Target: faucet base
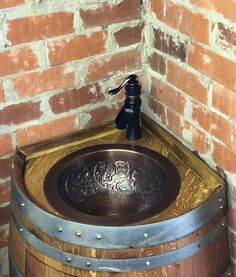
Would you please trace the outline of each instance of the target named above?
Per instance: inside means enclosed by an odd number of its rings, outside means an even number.
[[[131,140],[137,140],[141,138],[142,137],[140,127],[140,122],[139,118],[132,121],[131,119],[131,122],[128,126],[126,134],[126,139]]]

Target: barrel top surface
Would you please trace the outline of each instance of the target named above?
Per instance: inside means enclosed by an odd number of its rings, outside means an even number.
[[[142,125],[142,139],[135,141],[129,141],[125,139],[124,132],[115,129],[113,125],[109,124],[87,131],[81,131],[68,137],[46,143],[19,149],[18,156],[22,158],[23,166],[20,168],[15,166],[13,175],[20,171],[20,175],[23,176],[21,187],[30,200],[42,209],[49,213],[64,218],[50,205],[45,196],[43,186],[44,180],[47,173],[52,166],[64,157],[74,152],[87,147],[100,144],[123,143],[133,144],[151,149],[161,154],[171,161],[178,170],[181,178],[181,187],[180,192],[176,200],[166,209],[157,215],[135,224],[147,224],[167,220],[186,213],[201,205],[216,191],[224,185],[224,180],[221,178],[185,147],[158,125],[145,116],[143,116]]]

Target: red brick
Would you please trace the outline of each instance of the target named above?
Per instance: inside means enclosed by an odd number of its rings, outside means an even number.
[[[154,98],[153,97],[149,97],[148,102],[149,107],[159,118],[163,124],[166,124],[166,116],[165,107]]]
[[[0,81],[0,103],[5,101],[5,99],[3,87],[2,81]]]
[[[9,225],[5,225],[4,228],[3,227],[0,231],[0,249],[8,246],[9,230]]]
[[[38,67],[37,57],[35,53],[33,52],[31,48],[27,47],[23,48],[19,48],[15,50],[6,51],[0,53],[0,64],[5,65],[0,67],[0,77],[1,77],[12,74],[33,69],[37,67]]]
[[[186,46],[187,42],[178,41],[178,39],[174,38],[171,34],[167,33],[167,32],[160,29],[154,29],[154,48],[164,53],[179,59],[183,62],[187,61],[186,60],[187,53]]]
[[[4,156],[5,155],[13,152],[12,139],[11,135],[9,134],[0,134],[0,156]]]
[[[212,157],[213,159],[216,163],[219,166],[224,170],[234,173],[236,173],[236,156],[235,151],[233,151],[223,145],[216,142],[213,142],[213,150]]]
[[[40,118],[42,114],[40,110],[40,103],[38,102],[26,102],[28,103],[23,103],[11,105],[4,108],[0,111],[0,125],[20,124],[21,123]]]
[[[166,73],[166,67],[165,58],[157,53],[155,52],[153,52],[148,58],[149,66],[150,64],[151,69],[162,75],[165,75]]]
[[[116,5],[108,4],[110,3],[105,3],[97,4],[97,8],[95,9],[81,9],[80,11],[80,15],[82,19],[84,27],[95,27],[100,26],[105,27],[110,25],[111,24],[120,23],[118,22],[128,21],[141,18],[140,17],[140,0],[123,0],[120,4]]]
[[[6,158],[8,159],[0,159],[0,178],[6,179],[4,178],[10,177],[11,173],[11,169],[12,159],[10,158]]]
[[[236,149],[236,134],[234,126],[228,121],[215,113],[208,110],[207,109],[195,104],[194,106],[193,104],[193,109],[192,118],[198,122],[201,127],[212,135],[220,140],[233,149]]]
[[[23,129],[18,129],[16,132],[16,138],[17,144],[19,147],[25,145],[27,145],[46,140],[75,131],[77,128],[76,124],[76,120],[77,116],[75,115],[71,115],[73,116],[70,116],[58,119],[44,123],[43,124],[30,126]]]
[[[188,57],[189,59],[189,65],[221,84],[230,89],[236,90],[236,64],[233,62],[215,53],[200,46],[195,44],[191,44],[189,48],[190,49]],[[224,72],[226,74],[221,74]]]
[[[44,71],[30,73],[18,76],[13,79],[16,92],[20,97],[33,96],[45,92],[58,89],[67,88],[73,87],[75,82],[75,73],[70,71],[66,66],[57,66],[59,67],[54,67],[43,70]]]
[[[8,224],[10,221],[10,207],[8,206],[6,207],[4,207],[0,208],[0,225],[3,224]]]
[[[221,23],[218,23],[218,34],[217,43],[221,48],[230,52],[235,55],[236,55],[236,32],[233,27],[229,27]]]
[[[208,83],[207,83],[203,81],[195,75],[174,63],[169,61],[168,62],[167,66],[168,70],[167,75],[167,80],[172,84],[178,88],[182,90],[189,95],[202,103],[207,104],[208,88]]]
[[[0,184],[0,204],[10,201],[10,182],[5,182],[7,183]]]
[[[218,84],[215,84],[213,88],[212,101],[212,103],[213,107],[217,109],[223,113],[231,117],[236,118],[236,111],[235,107],[236,99],[236,93],[230,90],[225,88],[225,87]]]
[[[116,41],[119,47],[123,47],[131,45],[137,43],[141,42],[142,38],[142,31],[144,26],[143,24],[139,24],[139,25],[132,27],[125,27],[114,34]]]
[[[7,20],[8,29],[7,36],[8,41],[12,44],[17,44],[26,42],[35,41],[58,36],[66,34],[73,32],[73,14],[64,12],[57,13],[46,15],[35,16],[24,18],[19,18],[15,19]]]
[[[141,56],[140,51],[135,49],[136,50],[131,50],[123,52],[108,56],[106,56],[91,62],[89,66],[86,79],[88,80],[86,81],[98,80],[106,78],[114,75],[118,72],[127,72],[137,70],[141,68]]]
[[[169,109],[167,109],[167,114],[166,112],[167,118],[167,125],[170,130],[175,134],[182,137],[182,129],[183,129],[180,115],[179,115],[171,110]]]
[[[191,3],[200,7],[207,9],[211,11],[214,11],[218,13],[223,14],[225,18],[231,19],[232,21],[236,22],[236,16],[235,12],[236,8],[236,4],[235,0],[227,0],[227,3],[221,0],[191,0]]]
[[[107,31],[101,31],[99,32],[93,33],[88,36],[86,35],[80,35],[75,37],[70,40],[60,40],[48,43],[49,57],[50,63],[54,65],[62,63],[69,61],[82,59],[88,57],[105,52],[105,45],[107,37]]]
[[[14,7],[25,3],[25,0],[1,0],[0,3],[0,9],[2,9]]]
[[[55,114],[64,112],[72,110],[78,108],[87,104],[93,104],[98,102],[102,100],[104,100],[104,94],[101,88],[98,84],[94,84],[96,85],[88,85],[83,87],[79,89],[75,89],[52,96],[49,101],[52,110]]]
[[[173,88],[169,85],[168,84],[156,79],[157,78],[152,78],[151,91],[151,95],[163,104],[167,105],[169,108],[180,114],[184,114],[185,101],[186,103],[185,97],[178,91]]]
[[[196,129],[196,131],[193,135],[191,142],[191,144],[195,150],[196,149],[199,153],[203,154],[207,152],[208,151],[208,147],[206,135],[202,132]]]
[[[149,9],[155,17],[156,18],[160,20],[163,20],[164,18],[164,0],[149,0]]]
[[[169,2],[167,5],[165,22],[171,27],[192,38],[203,43],[208,44],[209,40],[210,25],[208,19],[207,19],[202,15],[200,13],[196,13],[191,11],[180,5]]]
[[[116,116],[117,115],[120,108],[119,105],[114,105],[110,107],[104,106],[90,111],[89,113],[91,116],[91,118],[87,124],[87,127],[91,126],[95,126],[102,123],[113,120]]]
[[[188,141],[195,150],[200,153],[204,154],[208,149],[207,137],[206,137],[205,133],[199,130],[189,123],[187,122],[185,122],[184,125],[184,129],[190,131],[192,135],[191,139]]]

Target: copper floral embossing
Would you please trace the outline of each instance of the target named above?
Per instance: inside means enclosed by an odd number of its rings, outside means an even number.
[[[130,170],[130,166],[129,162],[125,161],[116,161],[112,163],[110,163],[107,161],[101,161],[95,166],[94,173],[94,177],[97,183],[103,187],[107,189],[111,189],[117,191],[135,191],[135,182],[136,178],[135,177],[135,169],[131,174]]]
[[[122,160],[101,160],[103,161],[93,162],[87,165],[78,166],[65,180],[63,190],[70,199],[74,202],[80,202],[91,196],[101,193],[112,191],[116,192],[129,194],[136,193],[142,195],[143,202],[143,206],[149,205],[148,203],[153,196],[153,192],[157,192],[160,198],[165,190],[163,184],[164,182],[162,174],[155,174],[158,173],[144,168],[140,169],[136,163]]]

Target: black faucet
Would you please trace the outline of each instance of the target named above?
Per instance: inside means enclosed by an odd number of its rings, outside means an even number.
[[[116,88],[109,91],[108,90],[108,94],[113,95],[117,94],[125,85],[126,94],[126,98],[124,104],[122,108],[118,114],[115,120],[116,127],[121,130],[127,128],[126,138],[129,140],[136,140],[141,138],[140,121],[140,112],[141,100],[140,96],[141,92],[141,86],[140,86],[136,75],[133,74],[128,77],[125,80],[120,86]]]

